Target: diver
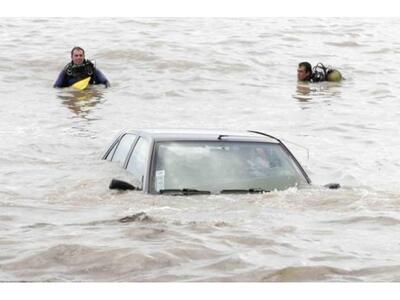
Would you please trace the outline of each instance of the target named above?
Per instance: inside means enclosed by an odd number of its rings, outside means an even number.
[[[324,66],[322,63],[318,63],[317,65],[312,68],[311,64],[308,62],[301,62],[298,66],[297,73],[297,77],[299,81],[317,82],[326,81],[331,81],[338,82],[343,79],[341,73],[336,69],[329,67]]]
[[[89,84],[104,84],[106,88],[110,87],[110,83],[103,73],[89,60],[85,59],[85,52],[83,48],[79,47],[74,47],[71,51],[71,62],[66,65],[59,75],[54,85],[55,88],[60,88],[67,87],[71,86],[80,81],[87,79]]]

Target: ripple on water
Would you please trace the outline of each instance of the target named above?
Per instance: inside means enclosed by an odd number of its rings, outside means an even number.
[[[376,216],[372,217],[368,216],[361,216],[359,217],[352,217],[338,220],[334,220],[326,221],[327,223],[348,224],[355,224],[359,223],[374,224],[386,226],[393,226],[400,225],[400,220],[396,218],[384,216]]]
[[[354,41],[345,41],[341,42],[323,42],[327,45],[329,45],[344,48],[350,48],[359,47],[363,47],[364,45]]]

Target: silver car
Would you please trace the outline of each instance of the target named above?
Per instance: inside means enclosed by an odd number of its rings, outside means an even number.
[[[258,193],[276,190],[282,190],[295,186],[300,187],[307,186],[312,182],[303,168],[285,145],[278,139],[265,133],[254,131],[185,130],[179,129],[147,129],[127,131],[122,133],[117,136],[103,155],[103,159],[115,162],[132,174],[132,179],[130,183],[115,179],[110,184],[110,189],[134,189],[153,194],[174,194],[178,195],[240,193]]]

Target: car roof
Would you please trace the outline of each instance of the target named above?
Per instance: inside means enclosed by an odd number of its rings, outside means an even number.
[[[279,143],[278,139],[272,136],[259,132],[239,130],[213,129],[140,129],[136,130],[127,130],[123,133],[132,133],[137,135],[150,137],[156,141],[181,140],[201,140],[244,141],[264,142],[275,143]]]

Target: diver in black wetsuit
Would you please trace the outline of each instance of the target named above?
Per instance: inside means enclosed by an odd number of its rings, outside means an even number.
[[[106,88],[111,86],[108,80],[105,76],[99,69],[95,67],[93,63],[85,58],[85,54],[84,50],[80,47],[74,47],[71,51],[71,62],[67,64],[64,68],[60,73],[55,83],[54,82],[54,87],[60,88],[64,87],[68,87],[81,80],[86,78],[91,77],[89,84],[104,84]]]
[[[297,73],[297,77],[299,81],[317,82],[326,81],[342,81],[342,75],[338,70],[327,67],[325,67],[322,63],[318,63],[317,65],[312,68],[310,62],[301,62],[298,66]]]

